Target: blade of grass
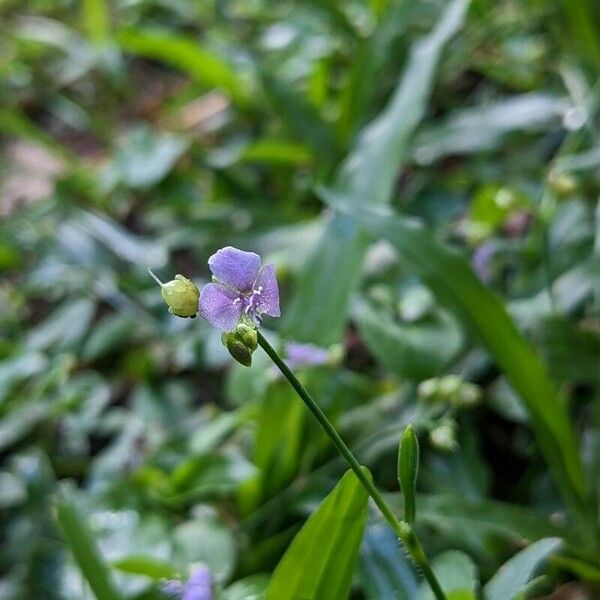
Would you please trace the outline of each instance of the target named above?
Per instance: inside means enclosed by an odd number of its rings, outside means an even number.
[[[94,594],[98,600],[123,600],[111,581],[109,568],[102,558],[86,522],[80,515],[76,506],[67,496],[67,490],[61,488],[56,506],[58,523],[65,539],[71,550],[78,565]]]
[[[235,71],[232,66],[196,41],[182,36],[155,30],[124,29],[116,35],[122,50],[138,55],[164,62],[186,73],[199,83],[222,90],[230,96],[233,101],[243,106],[247,105],[249,101],[249,96],[246,90],[246,85]]]
[[[368,198],[370,202],[380,204],[389,202],[398,167],[408,158],[410,138],[423,116],[432,87],[437,66],[444,46],[458,30],[464,19],[469,0],[454,0],[442,14],[435,29],[412,48],[407,66],[387,107],[380,116],[370,123],[359,137],[355,147],[344,163],[333,187],[339,192],[343,192],[352,204],[360,205]],[[298,288],[283,324],[285,331],[290,337],[323,345],[334,343],[340,339],[347,314],[350,297],[358,285],[361,273],[360,267],[368,239],[355,221],[347,216],[337,214],[330,219],[321,238],[307,262],[298,282]]]

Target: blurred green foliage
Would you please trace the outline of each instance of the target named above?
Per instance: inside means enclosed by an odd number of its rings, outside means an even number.
[[[283,318],[264,323],[272,343],[309,342],[332,349],[329,364],[298,369],[300,377],[402,515],[395,456],[402,431],[411,421],[422,443],[415,523],[444,587],[457,598],[528,598],[566,587],[592,599],[600,588],[600,125],[600,14],[595,1],[429,0],[312,1],[4,0],[0,7],[0,598],[9,600],[98,598],[159,599],[165,579],[185,579],[196,562],[210,566],[219,600],[270,597],[284,600],[290,572],[297,592],[328,600],[335,593],[370,600],[427,598],[429,593],[374,510],[365,517],[365,498],[347,474],[326,438],[259,349],[249,370],[233,364],[218,336],[205,322],[169,316],[147,266],[166,281],[181,272],[199,285],[209,280],[207,257],[228,244],[258,253],[278,267]],[[423,394],[430,378],[476,387],[472,402],[457,402],[455,392]],[[337,501],[358,517],[348,527]],[[330,561],[321,534],[341,557]],[[321,568],[300,570],[308,557]]]

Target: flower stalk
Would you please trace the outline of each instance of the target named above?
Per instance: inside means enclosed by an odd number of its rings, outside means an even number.
[[[353,471],[360,482],[373,500],[392,529],[405,546],[409,554],[421,570],[432,590],[437,600],[447,600],[424,551],[423,547],[411,525],[404,521],[399,520],[372,481],[363,471],[360,464],[349,448],[340,436],[324,412],[261,333],[257,331],[258,343],[279,369],[315,418]]]

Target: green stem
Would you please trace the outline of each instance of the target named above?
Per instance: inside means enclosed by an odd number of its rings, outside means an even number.
[[[420,542],[411,526],[407,523],[398,519],[379,491],[368,476],[363,471],[360,464],[338,433],[324,412],[273,348],[260,332],[258,332],[258,343],[283,374],[337,448],[377,506],[393,530],[406,547],[408,552],[420,568],[425,578],[429,584],[437,600],[447,600],[445,595],[433,571]]]

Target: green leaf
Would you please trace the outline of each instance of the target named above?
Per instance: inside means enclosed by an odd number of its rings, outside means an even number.
[[[155,30],[126,29],[119,32],[117,38],[123,50],[152,59],[163,61],[187,73],[198,82],[204,85],[217,88],[229,94],[230,98],[240,104],[246,104],[248,100],[248,95],[245,89],[245,85],[231,65],[215,55],[213,51],[205,47],[197,41],[182,36]]]
[[[529,410],[537,439],[543,454],[567,503],[582,515],[586,505],[587,489],[577,444],[565,405],[559,397],[542,363],[532,348],[517,329],[501,300],[481,283],[463,256],[455,250],[439,242],[417,221],[396,215],[388,210],[371,210],[355,206],[351,198],[324,190],[321,195],[335,208],[343,212],[346,217],[352,215],[358,223],[376,237],[386,239],[395,246],[406,269],[424,281],[435,294],[439,302],[447,306],[462,322],[465,328],[481,342],[510,380]]]
[[[370,203],[384,204],[389,202],[398,169],[407,158],[410,139],[424,114],[434,80],[434,75],[444,46],[462,25],[469,0],[454,0],[443,13],[436,28],[411,49],[408,63],[392,97],[383,113],[370,123],[360,135],[353,150],[347,158],[334,184],[334,189],[345,194],[353,204],[359,205],[368,199]],[[362,259],[367,245],[367,240],[359,226],[345,215],[336,214],[332,217],[301,274],[294,299],[286,314],[284,325],[285,332],[294,339],[326,345],[339,341],[347,315],[350,298],[360,281]]]
[[[0,509],[6,509],[6,508],[18,505],[26,500],[27,496],[27,491],[23,480],[12,473],[4,471],[0,471]]]
[[[296,536],[275,570],[267,590],[266,600],[291,600],[308,599],[347,600],[366,522],[368,495],[354,474],[349,470],[310,517]]]
[[[226,588],[223,592],[223,596],[222,600],[259,600],[263,598],[269,581],[269,575],[261,573],[249,576],[237,581]]]
[[[400,546],[396,537],[387,525],[379,523],[368,527],[366,531],[361,551],[360,562],[360,570],[363,583],[363,590],[368,600],[387,600],[393,598],[397,600],[413,600],[417,594],[418,584],[415,573],[409,561]]]
[[[216,580],[223,581],[228,579],[233,571],[236,561],[236,550],[235,541],[231,532],[214,517],[207,515],[178,525],[173,532],[174,554],[182,565],[198,562],[206,563]]]
[[[75,559],[84,576],[98,600],[123,600],[111,581],[110,572],[99,551],[93,536],[86,522],[80,515],[76,505],[67,497],[72,491],[62,488],[59,493],[57,504],[57,519],[65,540],[73,553]]]
[[[161,134],[153,132],[150,128],[144,125],[140,125],[131,129],[120,141],[115,160],[115,167],[124,183],[133,189],[144,189],[152,186],[163,180],[172,169],[177,161],[185,151],[188,145],[187,141],[180,137],[172,134]]]
[[[152,557],[141,555],[128,555],[112,563],[113,567],[127,573],[133,574],[144,575],[153,579],[158,580],[165,578],[172,579],[177,579],[180,575],[179,570],[168,562],[159,560]]]
[[[82,4],[82,16],[83,26],[88,36],[93,42],[97,43],[105,41],[109,36],[110,27],[107,7],[104,0],[84,0]]]
[[[464,553],[457,551],[448,551],[439,556],[432,562],[432,566],[442,588],[446,594],[448,600],[476,600],[476,592],[478,585],[476,567],[472,560]],[[420,588],[419,600],[435,600],[434,595],[428,585],[424,584]]]
[[[567,539],[571,542],[577,543],[578,537],[573,531],[557,525],[532,509],[487,499],[467,498],[462,495],[419,495],[417,499],[419,510],[419,521],[441,531],[446,532],[451,536],[454,531],[458,536],[461,531],[470,530],[486,537],[496,537],[500,535],[511,540],[527,539],[536,540],[551,536],[559,536]]]
[[[462,334],[453,321],[446,316],[435,314],[415,322],[396,322],[382,311],[378,311],[365,302],[357,302],[353,315],[362,339],[376,359],[387,369],[401,376],[419,380],[435,376],[449,363],[459,350],[462,344]]]
[[[484,587],[484,600],[512,600],[522,591],[533,577],[540,564],[547,556],[556,551],[563,541],[558,538],[545,538],[534,543],[514,556],[503,565]]]

